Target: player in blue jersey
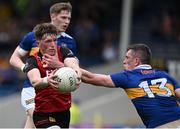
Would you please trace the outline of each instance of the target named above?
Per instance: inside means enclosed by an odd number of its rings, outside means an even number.
[[[51,6],[50,11],[50,13],[51,23],[56,26],[59,32],[58,39],[58,45],[62,45],[63,44],[65,45],[72,50],[75,55],[76,53],[76,45],[75,41],[72,37],[65,33],[66,30],[69,25],[71,18],[72,7],[70,3],[68,2],[64,2],[60,3],[57,3]],[[38,51],[38,49],[35,37],[34,32],[28,32],[23,38],[13,53],[10,59],[10,64],[16,68],[19,69],[23,70],[25,66],[24,61],[23,63],[23,58],[27,56],[32,55]],[[25,128],[32,128],[34,124],[33,125],[32,116],[34,109],[34,101],[35,93],[34,89],[30,83],[28,79],[24,81],[24,84],[21,95],[21,102],[27,113],[27,118],[25,126]],[[46,65],[44,67],[56,68],[61,67],[64,65],[58,61],[58,57],[54,56],[44,55],[44,61],[46,61]]]
[[[162,127],[167,128],[175,128],[180,126],[180,107],[175,99],[180,98],[180,87],[175,79],[173,78],[164,71],[152,68],[150,64],[151,54],[149,47],[143,44],[136,44],[131,46],[127,50],[125,58],[123,62],[124,71],[108,75],[92,73],[86,70],[82,70],[82,81],[88,83],[98,86],[110,87],[123,88],[134,105],[145,126],[148,128]]]

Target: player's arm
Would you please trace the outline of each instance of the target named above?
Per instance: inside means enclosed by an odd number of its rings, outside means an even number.
[[[175,91],[175,95],[180,101],[180,86],[176,79],[172,77],[170,77],[173,83]]]
[[[77,73],[78,74],[78,78],[81,78],[81,74],[82,74],[79,66],[79,62],[77,58],[76,58],[71,50],[64,46],[63,45],[60,49],[61,53],[63,57],[63,61],[65,66],[73,68]]]
[[[33,56],[32,56],[28,58],[26,62],[28,62],[25,64],[27,64],[25,68],[25,72],[26,72],[29,79],[34,88],[39,89],[41,89],[47,87],[48,85],[52,85],[52,86],[56,87],[55,85],[58,83],[52,79],[55,77],[52,72],[48,77],[44,77],[42,78],[39,70],[38,67],[36,60]]]
[[[175,90],[176,97],[180,100],[180,88],[179,88]]]
[[[84,69],[81,69],[82,75],[82,82],[88,83],[94,85],[98,86],[102,86],[111,88],[115,88],[115,86],[110,76],[111,75],[99,74],[93,73]]]
[[[17,69],[19,69],[23,70],[23,69],[25,65],[23,62],[23,58],[27,55],[28,52],[24,50],[18,46],[16,47],[18,48],[16,48],[11,56],[9,61],[11,65]]]

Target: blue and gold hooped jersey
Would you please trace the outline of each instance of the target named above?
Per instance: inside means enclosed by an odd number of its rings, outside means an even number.
[[[110,75],[112,80],[114,83],[116,87],[120,87],[124,89],[136,108],[137,111],[146,127],[151,128],[153,128],[164,124],[172,121],[180,119],[180,108],[177,103],[175,95],[174,90],[180,87],[176,81],[176,80],[169,76],[166,72],[156,69],[152,69],[150,65],[142,65],[131,71],[125,71],[118,73],[117,73]]]
[[[26,34],[23,38],[19,44],[20,47],[24,50],[29,52],[29,55],[34,55],[34,53],[38,52],[39,49],[37,44],[36,41],[34,32],[30,32]],[[57,43],[59,47],[61,45],[65,45],[70,49],[71,49],[75,56],[77,52],[76,44],[75,40],[70,36],[64,32],[62,33],[60,34],[62,35],[58,35],[58,39]],[[24,82],[24,83],[23,87],[26,88],[26,87],[30,87],[32,86],[29,80],[27,78]]]

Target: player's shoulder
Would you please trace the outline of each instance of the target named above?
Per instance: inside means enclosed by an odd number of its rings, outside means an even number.
[[[35,35],[33,31],[29,31],[31,32],[28,32],[24,35],[27,36],[33,36],[34,38]]]
[[[35,39],[35,35],[34,32],[31,31],[31,32],[26,33],[24,36],[25,39]]]
[[[62,32],[60,36],[61,36],[65,38],[73,39],[73,37],[68,34],[64,32]]]
[[[155,68],[153,69],[157,72],[156,73],[162,74],[166,76],[169,76],[168,72],[157,68]]]

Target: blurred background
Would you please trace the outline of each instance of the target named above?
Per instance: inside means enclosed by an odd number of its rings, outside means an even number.
[[[121,62],[123,58],[126,49],[129,44],[142,43],[149,45],[153,53],[152,65],[168,72],[180,82],[180,16],[179,0],[158,0],[154,1],[146,0],[91,0],[69,0],[73,7],[71,22],[67,32],[77,40],[78,56],[81,67],[100,73],[108,74],[122,70],[122,66]],[[21,39],[27,32],[31,31],[36,24],[50,21],[49,14],[49,7],[56,2],[60,2],[63,0],[1,0],[0,3],[0,128],[21,128],[24,126],[25,118],[25,113],[20,103],[20,92],[22,88],[22,83],[25,76],[23,73],[12,68],[9,64],[9,58]],[[73,93],[73,114],[72,127],[108,127],[112,128],[119,127],[144,127],[133,106],[122,89],[113,89],[94,87],[83,83],[80,88]]]

